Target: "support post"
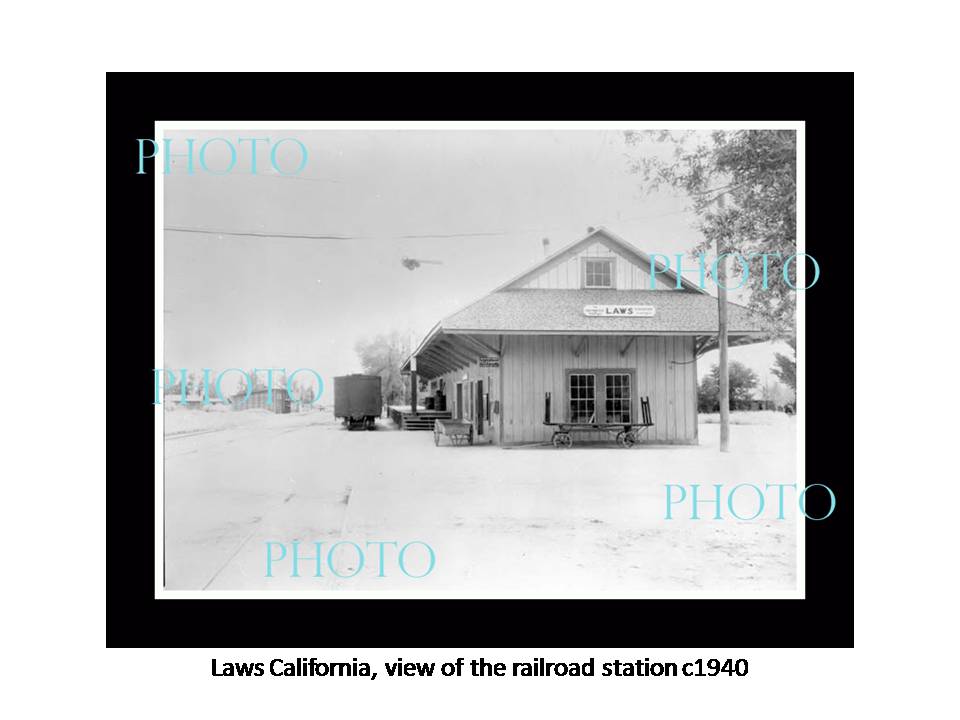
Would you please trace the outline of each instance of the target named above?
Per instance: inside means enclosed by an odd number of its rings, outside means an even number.
[[[417,397],[418,383],[416,359],[415,356],[411,364],[410,380],[411,386],[411,412],[415,417],[417,414]]]
[[[498,342],[498,348],[501,359],[500,367],[497,368],[499,409],[498,418],[498,443],[502,446],[504,443],[504,410],[505,404],[504,391],[503,356],[505,348],[504,336],[500,334]]]
[[[726,277],[726,259],[721,257],[725,249],[721,246],[722,233],[718,233],[716,240],[717,250],[717,275],[716,280],[718,288],[718,317],[719,331],[718,335],[719,355],[719,393],[720,415],[720,452],[729,452],[729,416],[730,412],[729,401],[728,340],[727,291],[725,287]],[[718,206],[722,213],[725,206],[725,198],[722,193],[718,199]]]

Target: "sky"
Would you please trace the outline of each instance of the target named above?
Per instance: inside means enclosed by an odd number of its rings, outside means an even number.
[[[667,189],[648,194],[628,164],[641,153],[666,153],[662,145],[628,146],[617,131],[264,131],[168,132],[173,152],[185,152],[187,137],[196,138],[195,151],[207,138],[225,137],[242,150],[230,174],[188,173],[185,158],[174,158],[164,181],[164,228],[164,249],[164,354],[166,368],[278,367],[315,369],[325,378],[362,370],[353,348],[359,339],[396,331],[417,343],[439,319],[482,296],[544,258],[543,237],[549,238],[551,252],[586,235],[588,226],[605,226],[643,251],[668,255],[689,251],[701,238],[686,200]],[[297,138],[308,150],[307,164],[298,176],[281,176],[270,167],[269,151],[259,151],[257,173],[250,173],[249,146],[235,141],[242,137]],[[765,344],[731,349],[730,358],[747,363],[765,380],[775,351],[790,352],[784,345]],[[230,157],[225,142],[210,143],[205,161],[211,169],[226,168]],[[285,171],[300,161],[294,143],[281,143],[276,162]],[[216,231],[332,236],[327,239],[235,236]],[[435,261],[410,271],[400,263],[404,257]],[[716,359],[715,351],[701,359],[698,369],[703,375]]]

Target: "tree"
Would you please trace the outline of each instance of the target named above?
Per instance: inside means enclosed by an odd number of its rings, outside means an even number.
[[[355,349],[365,374],[380,376],[383,399],[388,404],[409,404],[409,390],[400,371],[401,364],[410,355],[410,346],[395,330],[388,335],[381,334],[371,339],[362,339],[356,343]]]
[[[778,379],[789,387],[796,395],[796,342],[795,338],[789,338],[787,341],[793,351],[793,359],[781,353],[775,353],[775,367],[771,368],[771,372],[776,375]]]
[[[775,408],[780,408],[789,402],[793,402],[793,393],[782,385],[779,381],[768,381],[761,389],[761,397]]]
[[[792,130],[743,130],[739,131],[715,131],[707,137],[692,132],[676,133],[665,131],[626,132],[627,144],[637,147],[648,141],[673,145],[672,159],[666,160],[655,155],[645,155],[631,161],[630,170],[642,175],[650,192],[664,185],[686,194],[699,218],[704,240],[692,249],[693,253],[708,253],[717,237],[723,238],[723,252],[738,253],[750,262],[749,275],[744,285],[749,294],[749,306],[764,322],[772,337],[789,338],[795,337],[795,292],[783,279],[782,271],[786,260],[796,252],[796,133]],[[762,261],[760,257],[749,258],[753,253],[768,254],[767,285],[765,289]],[[739,282],[740,263],[735,261],[730,286]],[[790,264],[788,275],[792,284],[796,285],[796,261]],[[723,195],[728,202],[724,208],[716,208],[716,200]]]
[[[759,383],[759,377],[754,371],[739,361],[732,361],[729,366],[729,392],[731,404],[734,408],[752,397],[752,393]],[[703,377],[698,389],[698,405],[701,412],[716,412],[719,406],[719,390],[720,370],[719,365],[715,363],[708,374]]]

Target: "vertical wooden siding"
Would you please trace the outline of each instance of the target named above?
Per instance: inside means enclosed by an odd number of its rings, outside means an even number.
[[[628,290],[651,290],[649,269],[634,264],[632,260],[614,251],[599,241],[590,245],[578,254],[544,267],[540,273],[522,283],[519,287],[527,289],[578,289],[581,284],[581,259],[585,257],[615,258],[615,289]],[[672,286],[661,276],[657,276],[656,289],[669,290]]]
[[[463,416],[466,417],[466,411],[470,407],[468,397],[470,382],[483,381],[484,387],[484,392],[489,394],[491,411],[491,415],[485,428],[482,438],[475,435],[475,439],[479,439],[485,443],[500,444],[499,428],[500,424],[500,416],[493,413],[493,405],[500,399],[499,382],[501,368],[480,367],[478,362],[473,362],[468,365],[440,376],[444,380],[446,400],[446,409],[456,417],[456,383],[463,383]],[[476,432],[475,411],[474,413],[474,424]],[[497,344],[487,338],[492,344]]]
[[[567,419],[566,370],[627,368],[635,371],[634,403],[639,397],[649,396],[654,425],[645,436],[652,443],[697,443],[696,367],[693,356],[694,338],[681,336],[637,337],[623,357],[618,350],[628,338],[589,336],[579,356],[572,353],[581,338],[572,336],[505,336],[501,365],[504,387],[501,410],[504,414],[504,443],[510,444],[548,441],[553,430],[543,425],[544,395],[548,390],[552,395],[552,418],[554,422]],[[598,433],[582,435],[582,441],[608,439]]]

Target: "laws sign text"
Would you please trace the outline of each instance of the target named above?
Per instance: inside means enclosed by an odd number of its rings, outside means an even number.
[[[595,317],[610,317],[614,316],[633,317],[652,317],[656,314],[654,306],[638,305],[586,305],[583,309],[584,316]]]

